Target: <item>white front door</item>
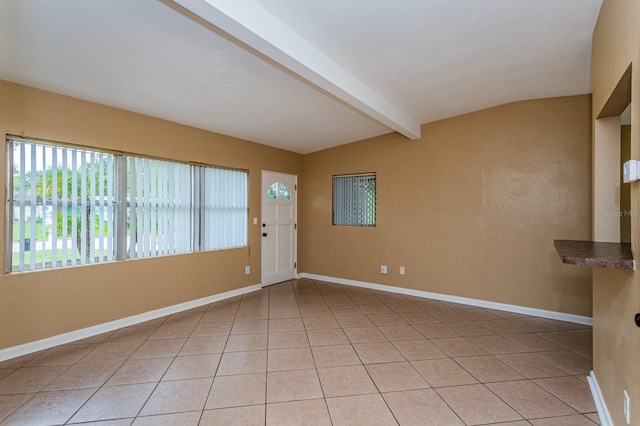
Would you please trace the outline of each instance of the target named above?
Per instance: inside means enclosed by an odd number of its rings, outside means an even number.
[[[296,253],[297,227],[296,223],[297,205],[297,176],[274,172],[262,171],[262,242],[261,281],[263,286],[269,285],[296,278]]]

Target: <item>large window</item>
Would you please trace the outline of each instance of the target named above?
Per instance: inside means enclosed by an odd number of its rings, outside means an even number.
[[[36,141],[9,139],[7,143],[9,173],[13,177],[9,182],[6,271],[13,272],[112,261],[118,259],[147,257],[203,250],[239,247],[247,245],[248,172],[121,155]]]
[[[365,173],[367,174],[339,175],[333,177],[333,224],[344,226],[376,226],[376,177],[375,173]]]

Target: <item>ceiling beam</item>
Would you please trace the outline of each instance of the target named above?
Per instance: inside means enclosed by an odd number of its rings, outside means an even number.
[[[245,44],[258,51],[277,63],[336,97],[364,114],[411,139],[421,138],[420,124],[354,76],[309,42],[303,38],[261,6],[252,0],[172,0],[176,3]]]

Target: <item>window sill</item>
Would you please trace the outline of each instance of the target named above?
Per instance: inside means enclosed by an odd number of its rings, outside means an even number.
[[[554,245],[561,258],[563,263],[586,267],[594,267],[620,269],[635,270],[635,263],[630,243],[618,243],[587,241],[565,240],[555,240]]]

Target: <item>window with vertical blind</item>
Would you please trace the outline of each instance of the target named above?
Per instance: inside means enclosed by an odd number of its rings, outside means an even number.
[[[338,175],[333,177],[333,224],[343,226],[376,226],[376,173],[364,173],[366,174]]]
[[[248,176],[247,171],[226,169],[108,153],[84,148],[16,138],[7,140],[8,183],[6,272],[15,272],[113,261],[119,259],[151,257],[204,250],[233,248],[247,246]]]

